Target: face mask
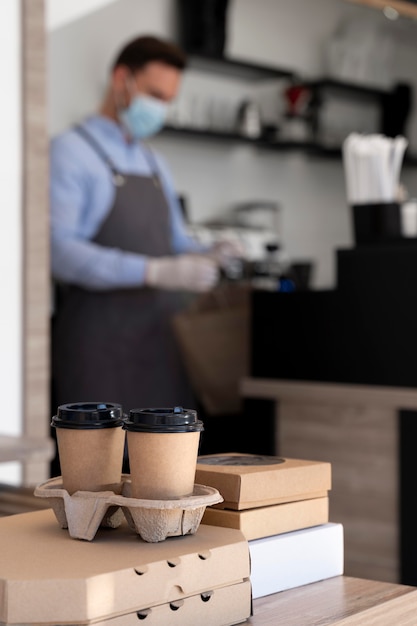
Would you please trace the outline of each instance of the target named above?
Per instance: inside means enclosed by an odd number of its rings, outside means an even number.
[[[130,135],[135,139],[142,139],[157,133],[163,126],[166,118],[167,108],[167,104],[159,99],[145,95],[137,95],[133,97],[129,106],[120,112],[120,118]]]

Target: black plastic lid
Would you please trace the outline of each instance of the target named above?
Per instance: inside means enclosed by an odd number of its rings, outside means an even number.
[[[119,427],[123,425],[123,417],[122,406],[116,403],[100,402],[81,402],[79,403],[72,403],[60,405],[57,410],[57,415],[52,417],[51,426],[58,428],[77,429],[97,429],[104,428]]]
[[[198,420],[196,411],[179,407],[172,408],[155,408],[135,409],[129,410],[129,418],[124,421],[123,428],[129,431],[138,432],[167,433],[194,432],[204,430],[202,421]]]

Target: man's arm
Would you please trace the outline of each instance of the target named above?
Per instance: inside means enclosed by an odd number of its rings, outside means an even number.
[[[83,162],[76,150],[71,150],[71,144],[64,149],[57,142],[51,149],[51,248],[52,273],[56,279],[97,291],[111,289],[147,286],[162,289],[201,291],[209,290],[218,280],[218,268],[216,262],[202,255],[181,254],[159,258],[153,258],[100,245],[89,240],[98,230],[112,203],[114,191],[112,182],[106,178],[107,170],[102,171],[98,178],[90,173],[91,163]],[[105,192],[107,182],[107,197]]]
[[[50,193],[51,265],[54,278],[69,283],[95,290],[101,290],[139,286],[144,285],[146,258],[141,255],[99,245],[90,240],[101,225],[104,215],[100,202],[112,203],[111,191],[101,196],[92,179],[90,168],[83,165],[84,150],[79,145],[76,137],[66,135],[52,142],[51,148],[50,171],[51,186]],[[110,184],[104,170],[102,192],[106,190],[106,183]],[[104,207],[105,213],[109,207]]]

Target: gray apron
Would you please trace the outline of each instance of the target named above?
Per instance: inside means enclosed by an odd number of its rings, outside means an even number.
[[[144,287],[104,291],[91,291],[72,285],[61,289],[52,328],[52,335],[53,411],[59,405],[67,402],[98,401],[121,403],[125,412],[138,407],[172,407],[178,405],[192,409],[194,401],[171,327],[171,317],[183,307],[181,294]],[[116,189],[114,205],[93,241],[101,245],[154,257],[172,255],[169,209],[157,175],[155,160],[150,150],[148,156],[153,176],[126,175],[119,173],[101,147],[81,126],[77,130],[111,169]]]

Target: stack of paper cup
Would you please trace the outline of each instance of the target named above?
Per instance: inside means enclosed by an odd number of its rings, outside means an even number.
[[[125,420],[123,428],[127,430],[127,440],[131,478],[131,496],[135,498],[163,500],[187,497],[193,493],[200,434],[203,429],[203,423],[198,420],[196,411],[176,407],[174,409],[158,408],[129,410],[129,418]]]
[[[57,429],[57,441],[64,489],[71,495],[77,491],[112,491],[116,493],[120,493],[125,434],[122,428],[123,420],[122,408],[120,404],[101,402],[89,402],[59,405],[57,415],[52,418],[51,425]]]

